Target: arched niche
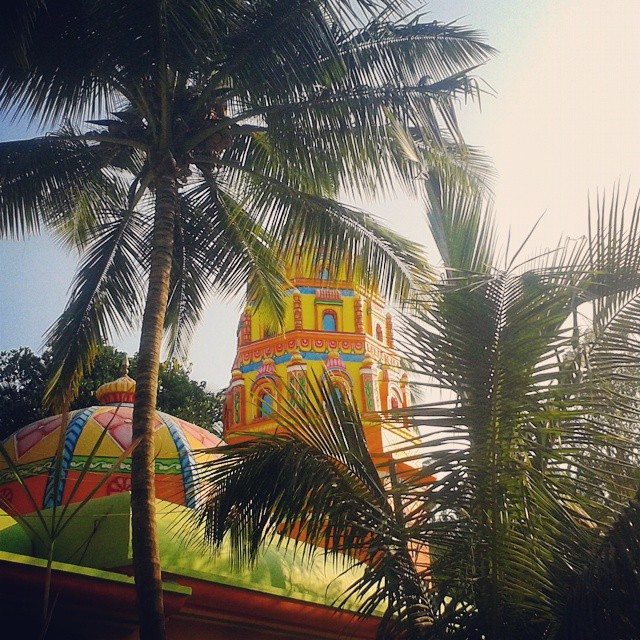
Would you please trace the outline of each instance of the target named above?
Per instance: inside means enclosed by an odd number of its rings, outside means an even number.
[[[321,330],[327,332],[334,332],[338,331],[338,319],[336,311],[332,309],[326,309],[322,311],[321,322]]]
[[[273,376],[265,376],[256,379],[251,389],[251,402],[253,417],[254,420],[261,420],[270,419],[275,411],[280,398],[281,388],[281,383]]]

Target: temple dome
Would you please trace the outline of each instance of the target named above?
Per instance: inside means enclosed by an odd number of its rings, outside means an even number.
[[[28,491],[21,487],[6,461],[0,459],[0,496],[5,504],[18,514],[24,514],[70,502],[80,502],[93,492],[92,499],[130,490],[130,482],[133,406],[136,382],[125,373],[122,377],[99,388],[95,395],[103,404],[69,412],[65,421],[61,414],[46,418],[23,427],[4,440],[3,445],[11,460],[19,469]],[[188,507],[195,507],[198,493],[196,464],[213,456],[208,451],[222,442],[218,437],[194,424],[157,410],[154,421],[156,498]],[[56,463],[56,452],[62,452],[58,470]],[[114,471],[114,464],[120,459],[120,465]]]
[[[134,403],[135,399],[136,382],[125,372],[121,377],[114,381],[103,384],[95,392],[96,397],[100,404]]]

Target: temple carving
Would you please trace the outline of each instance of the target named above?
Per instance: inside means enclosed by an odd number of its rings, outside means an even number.
[[[274,414],[281,402],[294,403],[311,379],[330,374],[334,383],[353,398],[362,415],[370,451],[374,454],[386,453],[399,439],[410,437],[410,430],[401,424],[390,428],[388,421],[380,421],[380,415],[388,410],[404,408],[410,404],[408,377],[402,370],[400,355],[395,351],[393,317],[383,298],[373,291],[359,286],[341,270],[334,274],[329,268],[298,267],[289,267],[288,277],[291,287],[287,292],[284,326],[277,336],[260,322],[249,302],[241,316],[238,331],[238,349],[226,395],[225,418],[225,439],[229,441],[255,433],[270,433],[276,429]]]

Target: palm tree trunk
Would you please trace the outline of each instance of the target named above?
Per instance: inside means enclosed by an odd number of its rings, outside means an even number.
[[[137,369],[136,398],[133,416],[133,436],[140,439],[132,454],[131,487],[132,537],[134,573],[137,593],[141,640],[164,640],[165,632],[160,560],[156,526],[155,493],[155,457],[153,428],[156,405],[160,357],[172,262],[174,221],[177,204],[177,185],[174,160],[169,156],[160,166],[155,182],[156,198],[148,292],[143,319]]]

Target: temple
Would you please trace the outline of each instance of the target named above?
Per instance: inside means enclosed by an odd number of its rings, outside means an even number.
[[[7,636],[37,637],[41,630],[44,586],[51,575],[47,638],[128,640],[138,637],[132,565],[130,503],[130,460],[135,383],[124,370],[121,377],[96,390],[97,405],[24,426],[2,443],[7,457],[0,461],[0,497],[5,510],[0,512],[0,613]],[[253,567],[240,570],[231,563],[228,545],[216,556],[203,548],[204,532],[193,516],[203,490],[198,477],[198,464],[214,457],[220,438],[177,417],[158,411],[155,420],[156,502],[168,639],[242,640],[376,638],[377,616],[353,616],[357,604],[349,601],[339,610],[335,603],[365,568],[346,559],[325,564],[323,550],[313,548],[295,555],[290,545],[271,542]],[[289,267],[284,327],[275,335],[261,319],[254,303],[246,306],[238,329],[238,348],[225,401],[225,439],[231,442],[259,433],[275,432],[277,411],[281,403],[292,401],[314,378],[329,375],[343,393],[351,395],[363,415],[367,441],[384,475],[395,444],[413,436],[409,427],[401,421],[394,424],[383,418],[385,411],[409,405],[408,380],[394,346],[393,317],[378,294],[357,286],[345,272],[307,262],[306,267]]]
[[[238,329],[238,350],[226,396],[225,419],[225,439],[229,441],[255,433],[273,432],[276,427],[274,416],[279,404],[294,402],[309,381],[328,375],[339,389],[351,395],[362,415],[369,449],[374,456],[389,455],[399,439],[411,437],[410,429],[379,418],[389,410],[407,407],[410,403],[407,374],[402,371],[400,358],[394,347],[395,338],[393,316],[383,300],[374,290],[360,287],[341,269],[335,271],[325,264],[302,263],[298,260],[295,267],[289,267],[287,275],[292,287],[286,293],[284,327],[276,334],[254,314],[254,306],[248,303],[241,317]]]

